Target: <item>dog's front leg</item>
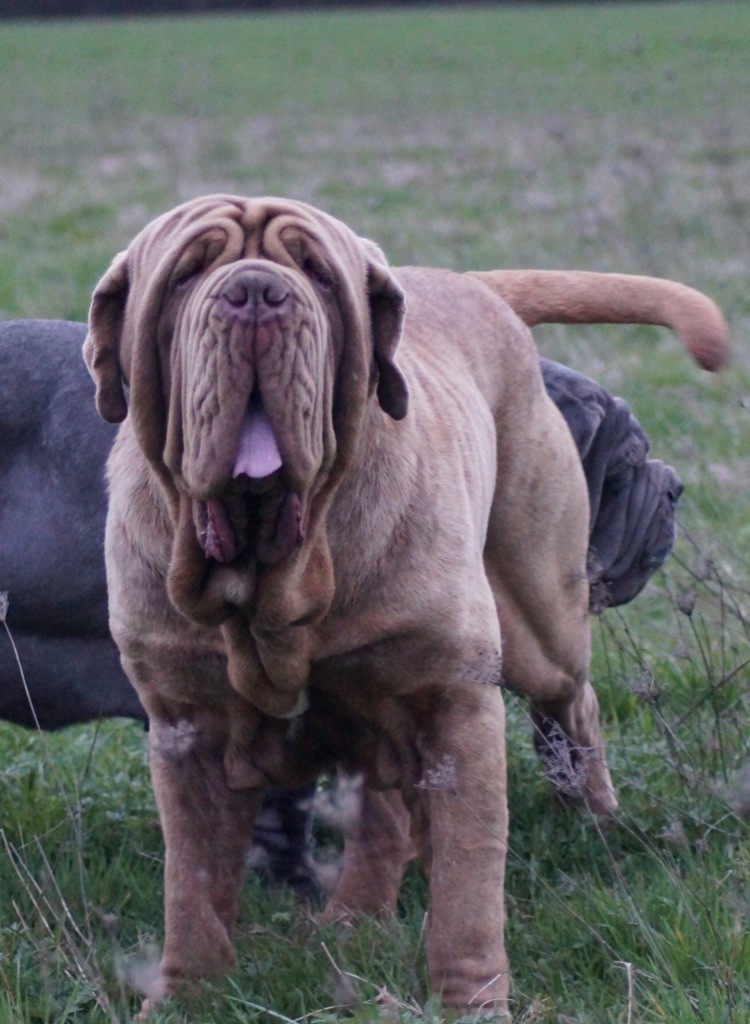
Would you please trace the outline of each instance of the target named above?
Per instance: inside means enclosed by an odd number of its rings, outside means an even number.
[[[207,976],[221,975],[234,966],[232,942],[252,825],[260,803],[261,790],[229,788],[223,758],[227,734],[220,716],[213,713],[182,707],[179,714],[151,716],[150,743],[151,774],[165,840],[165,943],[159,977],[148,997],[158,1000],[176,992],[182,984]]]
[[[498,1016],[507,1013],[508,967],[504,944],[504,874],[507,844],[507,819],[503,700],[498,687],[477,685],[442,694],[423,734],[421,745],[423,772],[413,808],[416,835],[429,876],[430,894],[427,943],[428,965],[432,989],[440,993],[445,1004],[470,1013],[484,1012]]]

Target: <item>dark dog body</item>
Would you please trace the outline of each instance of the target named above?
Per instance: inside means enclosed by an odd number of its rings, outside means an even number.
[[[91,410],[92,385],[79,354],[86,326],[62,321],[19,321],[0,325],[0,587],[10,595],[8,619],[35,709],[32,713],[10,642],[5,636],[0,643],[0,717],[17,724],[53,729],[100,717],[124,716],[146,722],[145,712],[120,666],[119,654],[109,634],[103,558],[103,540],[106,511],[103,469],[116,432]]]

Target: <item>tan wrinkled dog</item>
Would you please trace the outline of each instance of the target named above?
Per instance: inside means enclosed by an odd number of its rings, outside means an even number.
[[[368,788],[361,828],[348,842],[345,872],[327,910],[330,918],[393,909],[412,839],[430,876],[427,961],[432,985],[449,1007],[507,1013],[508,971],[503,939],[503,885],[507,828],[502,683],[531,698],[542,754],[546,743],[566,744],[582,798],[593,812],[616,807],[600,734],[596,698],[588,679],[587,492],[575,445],[544,388],[527,322],[651,322],[674,326],[701,365],[715,370],[725,356],[724,321],[708,298],[675,283],[613,275],[523,271],[462,274],[423,268],[391,269],[378,248],[310,205],[282,200],[210,196],[187,203],[150,224],[114,262],[94,293],[85,352],[103,418],[123,423],[109,465],[111,496],[106,541],[111,624],[127,672],[150,716],[151,771],[166,842],[166,942],[151,1000],[166,997],[186,981],[229,969],[245,855],[262,788],[268,781],[294,784],[334,764],[365,772]]]

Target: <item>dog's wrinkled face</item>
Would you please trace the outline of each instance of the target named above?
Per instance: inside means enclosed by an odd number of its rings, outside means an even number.
[[[165,465],[197,502],[195,509],[197,534],[208,557],[229,564],[249,546],[257,560],[271,564],[287,558],[302,540],[302,499],[331,468],[336,454],[332,394],[341,334],[331,275],[310,265],[303,274],[263,259],[243,259],[208,273],[199,265],[191,265],[167,299],[167,321],[173,321],[171,361],[175,382],[171,389],[170,436]]]
[[[209,196],[181,206],[150,224],[115,261],[93,296],[85,355],[97,385],[97,404],[105,420],[120,421],[127,413],[123,384],[127,385],[133,426],[144,454],[181,496],[189,498],[195,535],[206,558],[228,566],[243,561],[273,565],[289,558],[304,541],[310,504],[355,448],[366,405],[375,384],[381,407],[396,419],[406,414],[406,386],[393,360],[403,313],[403,298],[380,251],[338,222],[305,204],[269,199],[251,201],[228,196]]]

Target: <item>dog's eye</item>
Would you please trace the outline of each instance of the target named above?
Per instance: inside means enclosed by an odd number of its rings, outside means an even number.
[[[306,255],[301,262],[301,269],[320,290],[327,292],[334,291],[334,281],[333,277],[327,269],[319,262]]]
[[[174,265],[172,272],[172,287],[181,289],[193,284],[200,276],[206,268],[206,262],[203,252],[195,251],[191,253],[183,253]]]
[[[180,263],[176,266],[172,274],[172,283],[174,288],[181,289],[185,289],[195,282],[204,269],[202,261],[195,259],[190,259]]]

